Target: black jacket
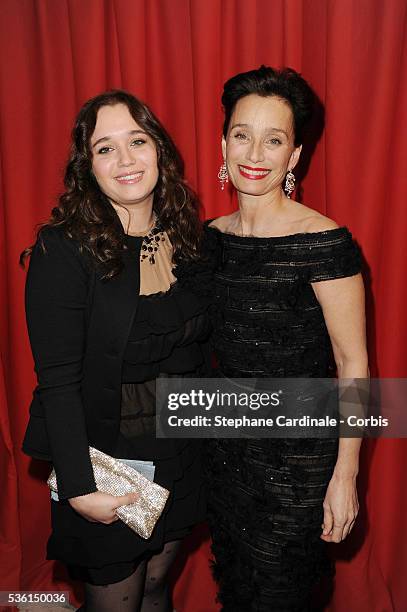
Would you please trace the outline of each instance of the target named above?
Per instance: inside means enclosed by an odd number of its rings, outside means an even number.
[[[42,233],[46,254],[37,242],[31,257],[26,286],[26,307],[28,328],[38,381],[30,408],[30,418],[23,444],[23,451],[33,457],[52,460],[57,474],[59,498],[63,499],[94,492],[96,488],[87,446],[94,446],[109,454],[115,445],[120,427],[121,373],[123,356],[136,310],[140,283],[138,266],[129,265],[129,254],[124,253],[124,269],[115,279],[102,281],[89,257],[80,253],[78,244],[64,236],[61,229],[48,228]],[[174,440],[172,444],[185,446],[185,440]]]

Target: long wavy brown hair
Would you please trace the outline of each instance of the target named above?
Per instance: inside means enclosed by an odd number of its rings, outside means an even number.
[[[122,259],[125,236],[120,220],[107,196],[100,188],[92,172],[92,152],[90,141],[95,128],[99,109],[105,106],[124,104],[137,124],[153,139],[157,150],[159,176],[154,192],[153,206],[160,227],[166,231],[173,247],[173,262],[177,265],[181,260],[198,258],[201,238],[201,225],[198,214],[198,201],[195,194],[185,181],[183,161],[173,141],[165,129],[146,104],[124,90],[113,90],[101,94],[87,101],[79,112],[72,133],[72,146],[64,177],[65,192],[59,197],[58,205],[52,210],[50,219],[39,227],[36,238],[45,250],[41,235],[46,227],[60,227],[66,236],[79,242],[80,250],[89,252],[103,269],[103,278],[109,279],[117,275],[123,267]],[[33,250],[33,245],[21,252],[20,261],[22,266]]]

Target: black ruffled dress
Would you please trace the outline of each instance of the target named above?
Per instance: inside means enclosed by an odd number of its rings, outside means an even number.
[[[215,560],[214,574],[219,584],[219,599],[225,612],[296,612],[308,610],[311,589],[322,575],[333,571],[325,551],[325,543],[320,539],[323,516],[322,502],[337,458],[337,439],[220,439],[208,442],[209,515]],[[221,375],[229,377],[329,377],[335,374],[331,345],[321,308],[310,283],[355,275],[361,271],[361,261],[359,251],[347,229],[341,228],[322,232],[269,238],[243,237],[223,233],[215,228],[206,227],[206,243],[214,278],[214,305],[213,309],[214,343]]]
[[[155,380],[161,376],[199,376],[207,374],[208,352],[207,340],[210,330],[209,318],[207,313],[208,301],[194,294],[194,285],[200,281],[195,275],[196,264],[180,265],[176,272],[177,280],[168,291],[139,296],[137,310],[124,356],[122,372],[122,395],[120,431],[113,457],[126,459],[154,460],[155,469],[154,481],[170,490],[170,497],[150,539],[144,540],[119,520],[108,526],[101,523],[91,524],[73,510],[67,501],[52,502],[53,533],[48,543],[48,558],[64,560],[72,578],[99,585],[116,582],[130,575],[140,561],[161,550],[165,542],[183,538],[193,526],[206,518],[206,499],[202,475],[202,445],[200,440],[155,439]],[[134,266],[139,265],[142,238],[127,236],[127,245],[134,258]],[[93,529],[93,537],[89,537],[89,529]]]

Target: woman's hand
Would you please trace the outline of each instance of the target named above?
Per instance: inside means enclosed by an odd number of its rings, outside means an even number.
[[[339,476],[334,473],[330,481],[323,504],[324,514],[324,521],[322,525],[323,532],[320,538],[327,542],[341,542],[349,533],[352,529],[358,513],[359,507],[356,485],[356,477],[351,476],[347,477],[343,477]]]
[[[85,495],[72,498],[68,500],[73,509],[90,522],[100,522],[106,524],[110,524],[118,520],[116,513],[116,509],[121,506],[128,505],[136,502],[139,496],[137,493],[131,493],[121,496],[114,496],[97,490],[96,492]]]

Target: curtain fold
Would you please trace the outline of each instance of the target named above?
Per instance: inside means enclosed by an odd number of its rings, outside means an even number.
[[[70,588],[75,602],[81,598],[56,564],[45,561],[45,546],[49,530],[48,494],[44,479],[48,467],[23,456],[20,449],[35,379],[24,319],[24,273],[17,264],[20,251],[33,241],[35,225],[46,219],[62,188],[63,168],[68,155],[69,136],[75,114],[85,100],[108,88],[125,88],[146,101],[165,124],[184,156],[187,178],[202,198],[202,215],[208,219],[232,211],[235,205],[231,190],[220,191],[216,176],[222,160],[220,146],[222,119],[220,99],[223,82],[237,72],[264,65],[287,65],[299,70],[312,85],[320,99],[319,120],[324,120],[325,129],[305,152],[300,172],[302,201],[350,228],[364,253],[368,311],[368,337],[372,375],[387,377],[407,376],[407,344],[405,250],[407,173],[405,149],[407,116],[406,0],[168,0],[4,0],[0,5],[0,193],[2,197],[0,258],[3,272],[0,282],[1,354],[5,371],[0,418],[0,469],[2,488],[0,555],[8,561],[1,568],[1,590]],[[407,500],[404,478],[407,450],[406,440],[365,441],[360,476],[361,515],[351,539],[331,549],[338,563],[335,590],[326,609],[332,612],[401,612],[407,609],[407,541],[403,534]],[[198,529],[187,543],[192,552],[175,571],[175,606],[178,612],[214,612],[218,609],[208,563],[209,543],[205,528]]]

